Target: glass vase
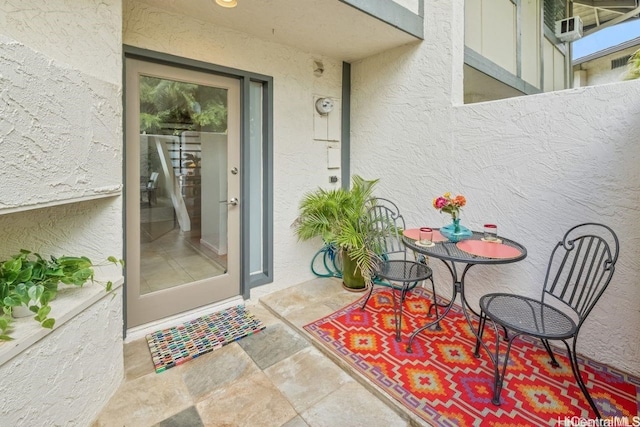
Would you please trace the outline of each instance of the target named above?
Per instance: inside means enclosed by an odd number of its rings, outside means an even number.
[[[440,233],[450,241],[453,242],[458,242],[465,239],[470,238],[473,234],[471,230],[461,225],[460,224],[460,217],[454,217],[452,223],[441,228]]]

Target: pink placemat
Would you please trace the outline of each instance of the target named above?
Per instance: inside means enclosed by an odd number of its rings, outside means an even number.
[[[456,246],[461,250],[471,254],[488,258],[505,259],[518,257],[522,254],[518,249],[501,243],[487,242],[479,240],[464,240],[457,243]]]
[[[414,240],[418,240],[419,236],[419,228],[414,228],[412,229],[408,229],[404,230],[403,234],[407,237]],[[433,236],[432,238],[433,242],[443,242],[448,240],[447,238],[442,235],[439,231],[434,229],[433,232]]]

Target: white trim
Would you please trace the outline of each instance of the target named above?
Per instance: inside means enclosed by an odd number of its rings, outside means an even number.
[[[144,337],[156,331],[170,328],[205,315],[239,305],[244,305],[244,300],[239,296],[216,303],[195,309],[190,311],[138,326],[127,330],[124,342],[128,343]]]
[[[116,185],[118,186],[97,188],[87,190],[90,194],[63,199],[37,203],[8,207],[0,207],[0,215],[26,211],[46,208],[63,205],[99,199],[120,196],[122,193],[122,185]]]
[[[50,315],[56,321],[53,329],[44,328],[30,316],[23,318],[13,319],[12,328],[8,333],[14,340],[0,343],[0,366],[9,361],[58,329],[91,306],[104,298],[121,298],[121,293],[115,293],[124,284],[124,278],[113,281],[113,292],[105,292],[104,286],[96,283],[88,283],[81,287],[73,286],[61,286],[57,296],[50,304],[52,309]],[[113,302],[119,304],[121,301]]]

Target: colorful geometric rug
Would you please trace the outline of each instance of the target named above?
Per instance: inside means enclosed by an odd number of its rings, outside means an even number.
[[[146,336],[151,353],[156,373],[159,373],[176,366],[235,341],[263,330],[266,326],[246,310],[244,306],[240,305],[187,322],[180,326],[162,330]]]
[[[457,303],[441,323],[442,331],[425,330],[414,339],[411,353],[405,352],[411,331],[434,319],[426,317],[431,296],[426,290],[418,287],[405,300],[402,326],[403,342],[397,343],[394,338],[393,300],[389,289],[375,291],[364,312],[358,308],[364,300],[357,301],[330,315],[304,326],[305,330],[332,352],[424,420],[436,426],[523,426],[590,425],[594,424],[566,424],[565,420],[593,419],[595,416],[575,381],[566,353],[555,349],[556,357],[561,366],[555,369],[548,363],[549,357],[543,347],[533,340],[516,340],[511,350],[509,365],[501,396],[501,406],[491,404],[493,389],[493,368],[486,353],[482,349],[480,359],[473,356],[475,338]],[[579,358],[585,382],[603,417],[627,417],[630,424],[639,413],[640,379],[584,358]],[[483,340],[489,343],[494,341],[493,328],[488,324]]]

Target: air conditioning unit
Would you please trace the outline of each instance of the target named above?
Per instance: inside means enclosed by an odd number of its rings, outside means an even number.
[[[582,37],[583,33],[583,24],[581,19],[578,15],[573,17],[567,18],[562,20],[556,21],[555,26],[555,34],[561,41],[566,42],[571,42],[576,40]]]

